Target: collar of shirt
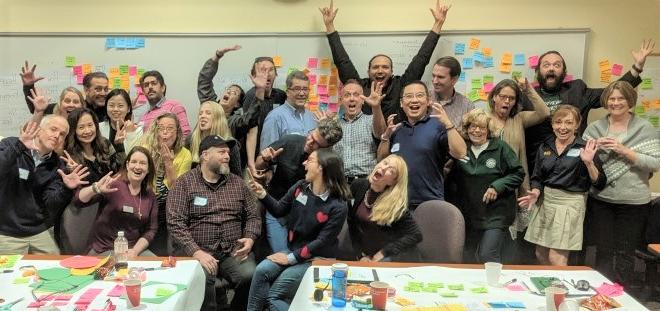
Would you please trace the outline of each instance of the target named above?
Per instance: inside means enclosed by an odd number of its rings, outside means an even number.
[[[452,96],[447,100],[442,100],[438,98],[436,98],[437,102],[443,105],[451,105],[454,101],[456,93],[455,89],[453,89],[452,92]]]
[[[285,104],[284,106],[291,111],[294,115],[298,116],[302,116],[305,112],[305,109],[299,109],[287,100],[286,102],[285,100]]]
[[[35,163],[35,166],[37,166],[42,162],[48,159],[49,159],[52,154],[52,151],[48,153],[45,155],[40,155],[38,151],[34,149],[31,149],[31,154]]]
[[[402,121],[404,125],[408,126],[409,127],[413,127],[417,125],[417,124],[424,123],[430,120],[430,116],[428,114],[424,116],[424,117],[413,124],[410,123],[407,117]]]
[[[330,195],[328,190],[327,190],[323,193],[319,195],[314,194],[314,193],[312,190],[312,185],[310,182],[307,187],[310,193],[320,198],[321,200],[326,201]]]
[[[154,110],[159,108],[163,105],[166,100],[166,99],[164,96],[160,101],[155,104],[150,110]]]
[[[228,179],[228,175],[226,174],[221,174],[219,178],[218,182],[214,183],[208,181],[204,178],[202,173],[201,166],[198,166],[199,170],[199,175],[204,184],[215,191],[226,183]]]
[[[352,123],[356,121],[361,117],[362,117],[363,113],[360,111],[353,119],[349,119],[347,118],[345,113],[343,114],[341,118],[345,121],[349,123]]]

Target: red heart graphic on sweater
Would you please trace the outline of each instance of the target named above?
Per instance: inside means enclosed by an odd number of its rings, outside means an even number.
[[[300,194],[302,192],[300,188],[296,188],[296,190],[294,192],[294,198],[297,198]]]
[[[309,250],[308,250],[307,246],[304,246],[301,250],[300,254],[301,256],[301,257],[305,258],[309,258],[310,256]]]
[[[328,216],[328,215],[320,211],[316,213],[316,218],[319,223],[323,223],[327,221],[329,217]]]

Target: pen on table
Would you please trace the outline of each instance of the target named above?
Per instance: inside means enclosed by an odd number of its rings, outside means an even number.
[[[511,280],[504,283],[503,286],[506,286],[514,283],[518,280],[515,278]]]
[[[4,270],[0,270],[0,273],[11,273],[15,271],[10,269],[6,269]]]
[[[149,267],[151,268],[146,268],[143,270],[147,271],[164,270],[169,269],[169,267]]]

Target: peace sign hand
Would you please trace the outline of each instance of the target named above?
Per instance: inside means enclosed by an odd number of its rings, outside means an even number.
[[[114,144],[118,145],[123,143],[126,137],[126,122],[122,125],[119,120],[116,123],[116,132],[114,140]]]

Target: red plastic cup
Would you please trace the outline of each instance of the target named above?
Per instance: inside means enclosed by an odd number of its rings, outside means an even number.
[[[141,294],[141,284],[142,284],[140,279],[128,279],[124,281],[125,290],[127,297],[126,302],[127,300],[127,307],[131,309],[140,306]]]
[[[553,286],[545,288],[546,300],[546,311],[557,311],[562,302],[564,302],[565,298],[567,294],[567,290],[563,288],[557,287],[551,287]]]
[[[380,310],[385,310],[388,294],[389,285],[387,283],[378,281],[370,282],[373,309]]]

